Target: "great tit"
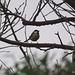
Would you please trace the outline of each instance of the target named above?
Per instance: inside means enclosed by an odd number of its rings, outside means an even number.
[[[39,39],[39,31],[38,30],[34,30],[27,40],[23,41],[26,42],[29,40],[36,41]]]

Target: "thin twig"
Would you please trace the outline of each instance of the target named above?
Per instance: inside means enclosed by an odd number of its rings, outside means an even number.
[[[11,74],[12,74],[15,72],[12,70],[8,67],[7,66],[1,59],[0,60],[4,66],[8,69]]]
[[[69,52],[71,53],[67,53],[64,57],[63,55],[63,59],[67,56],[72,54],[74,52]]]
[[[61,45],[63,45],[62,41],[60,37],[59,32],[58,32],[56,33],[55,33],[58,37],[60,41]]]
[[[4,47],[0,47],[0,49],[3,49],[11,47],[19,47],[17,46],[6,46]]]

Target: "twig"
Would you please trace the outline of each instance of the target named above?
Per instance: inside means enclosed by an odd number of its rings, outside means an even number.
[[[63,59],[67,56],[72,54],[74,52],[69,52],[71,53],[67,53],[64,57],[63,55]]]
[[[21,27],[15,31],[14,30],[15,33],[22,29],[23,28],[25,27],[23,26]],[[14,34],[9,34],[9,35],[4,38],[7,38],[12,35]]]
[[[38,66],[36,62],[33,54],[31,50],[31,48],[29,48],[30,50],[30,52],[32,56],[34,62],[36,66],[37,68]]]
[[[66,25],[68,29],[71,39],[73,44],[75,45],[75,43],[72,36],[70,32],[70,30],[66,22]]]
[[[11,47],[19,47],[17,46],[6,46],[4,47],[0,47],[0,49],[3,49]]]
[[[7,66],[1,59],[0,60],[4,66],[8,69],[11,74],[15,72],[8,67]]]
[[[56,33],[55,33],[58,37],[60,41],[61,45],[63,45],[62,41],[60,37],[59,32],[58,32]]]
[[[9,0],[7,5],[7,9],[9,5],[11,1],[11,0]]]
[[[42,11],[41,12],[41,13],[45,21],[47,21]]]
[[[37,12],[33,19],[33,22],[35,22],[36,18],[40,12],[41,7],[42,3],[42,0],[40,0],[39,5],[38,11]]]
[[[44,8],[47,3],[48,2],[44,3],[43,7],[42,4],[42,0],[40,0],[39,5],[39,6],[38,10],[33,19],[33,22],[35,22],[36,18],[39,14],[43,8]],[[41,8],[41,6],[42,6],[42,7]]]
[[[9,53],[11,51],[0,51],[0,53],[5,53],[3,52]]]
[[[72,33],[68,31],[64,24],[62,22],[62,25],[67,32],[74,36],[75,36],[75,34]]]

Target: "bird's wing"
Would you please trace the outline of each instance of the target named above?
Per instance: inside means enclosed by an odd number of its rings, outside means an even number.
[[[27,42],[29,39],[30,41],[32,37],[34,33],[34,31],[29,37],[28,39],[23,42]]]

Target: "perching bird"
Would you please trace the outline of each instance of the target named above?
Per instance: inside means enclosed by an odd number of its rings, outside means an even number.
[[[38,30],[34,30],[28,39],[25,41],[23,42],[27,42],[28,40],[37,41],[39,38],[39,31]]]

